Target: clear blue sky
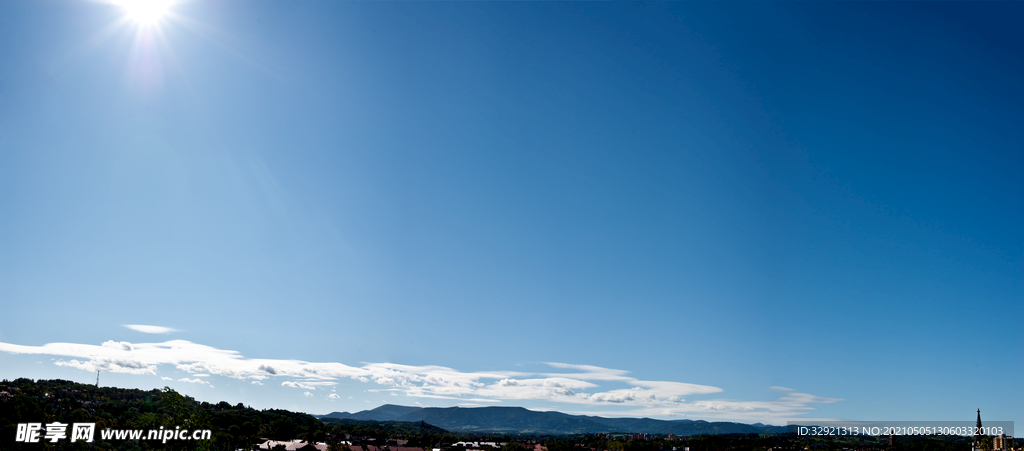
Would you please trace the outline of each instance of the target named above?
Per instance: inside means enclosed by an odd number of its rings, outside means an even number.
[[[59,378],[91,383],[100,368],[102,385],[148,388],[170,386],[195,398],[320,413],[363,410],[385,403],[432,406],[499,405],[614,415],[781,423],[796,419],[905,420],[972,420],[979,407],[985,419],[1024,422],[1024,294],[1022,287],[1024,168],[1024,3],[505,3],[189,2],[172,4],[155,22],[139,23],[120,5],[94,1],[0,2],[0,366],[0,378]]]

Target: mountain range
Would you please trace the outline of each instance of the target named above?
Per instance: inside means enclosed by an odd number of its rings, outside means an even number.
[[[727,422],[709,422],[701,420],[659,420],[647,418],[608,418],[595,416],[573,415],[553,411],[543,412],[529,410],[521,407],[477,407],[473,408],[455,407],[417,407],[393,405],[389,404],[355,413],[339,412],[314,416],[321,419],[328,418],[381,421],[422,421],[454,432],[465,433],[505,433],[562,435],[567,434],[602,433],[640,433],[685,436],[708,434],[751,433],[779,433],[792,432],[784,426]]]

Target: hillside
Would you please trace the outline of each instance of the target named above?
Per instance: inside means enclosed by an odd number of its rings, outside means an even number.
[[[335,442],[346,437],[356,440],[363,438],[404,438],[415,444],[425,442],[427,437],[445,435],[447,431],[422,422],[335,420],[323,421],[304,413],[277,409],[258,410],[239,404],[201,402],[180,394],[169,388],[149,390],[103,387],[60,380],[40,380],[19,379],[0,382],[0,438],[0,450],[31,450],[52,449],[49,443],[18,443],[13,441],[18,423],[95,422],[97,430],[114,429],[151,429],[184,427],[191,430],[202,429],[212,431],[211,440],[201,443],[206,449],[232,451],[253,446],[266,439],[283,440],[301,439],[322,442]],[[196,449],[197,442],[155,442],[143,440],[97,440],[95,446],[102,449],[134,449],[187,450]],[[60,443],[61,449],[96,449],[80,441],[73,443]]]
[[[670,421],[645,418],[608,418],[593,416],[570,415],[558,412],[538,412],[519,407],[490,407],[468,408],[453,407],[445,408],[430,407],[426,408],[391,405],[384,405],[377,408],[354,413],[340,412],[316,416],[321,419],[328,418],[384,421],[423,421],[451,431],[465,433],[483,432],[492,433],[547,434],[622,433],[641,433],[684,436],[708,434],[757,433],[780,433],[787,432],[785,427],[758,425],[729,422],[713,422],[686,420]]]

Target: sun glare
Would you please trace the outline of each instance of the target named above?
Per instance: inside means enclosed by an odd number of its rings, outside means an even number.
[[[126,11],[128,17],[133,21],[140,25],[156,25],[167,12],[170,5],[170,0],[121,0],[119,3]]]

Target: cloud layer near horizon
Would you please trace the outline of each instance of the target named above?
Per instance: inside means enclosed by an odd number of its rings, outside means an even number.
[[[414,397],[457,400],[461,402],[496,403],[505,400],[535,400],[632,409],[625,413],[649,416],[670,416],[691,415],[736,419],[785,421],[815,409],[808,404],[837,402],[842,399],[814,396],[783,387],[771,387],[783,395],[772,401],[742,401],[719,399],[688,402],[685,397],[723,392],[719,387],[670,381],[646,381],[629,376],[629,371],[592,366],[552,362],[546,363],[558,372],[532,372],[506,371],[466,372],[442,366],[413,366],[390,363],[368,363],[358,367],[335,362],[311,362],[288,360],[246,358],[235,351],[224,350],[184,340],[172,340],[161,343],[136,343],[108,341],[100,345],[68,343],[51,343],[40,346],[28,346],[0,343],[0,351],[16,354],[41,354],[69,358],[56,361],[56,365],[94,371],[156,375],[162,365],[169,365],[198,377],[181,381],[209,385],[208,381],[198,378],[214,375],[260,383],[267,378],[285,378],[281,386],[311,391],[336,385],[338,379],[346,378],[379,385],[381,389]],[[607,389],[609,384],[618,384],[629,388]]]
[[[144,325],[123,325],[127,328],[139,332],[151,334],[166,334],[174,332],[178,332],[178,330],[172,328],[160,326]]]

